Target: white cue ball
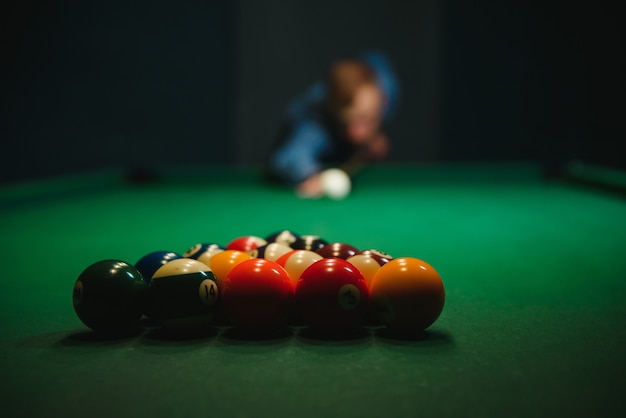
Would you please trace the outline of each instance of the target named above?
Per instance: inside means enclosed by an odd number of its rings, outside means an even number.
[[[321,178],[323,193],[330,198],[338,200],[345,198],[351,192],[351,182],[350,178],[346,172],[340,169],[334,168],[324,170],[321,174]]]

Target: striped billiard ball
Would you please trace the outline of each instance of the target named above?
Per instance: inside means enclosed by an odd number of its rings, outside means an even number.
[[[231,241],[226,245],[226,249],[231,250],[236,250],[250,253],[251,252],[259,247],[267,244],[267,240],[257,236],[249,235],[236,238]]]
[[[215,243],[198,243],[188,249],[183,253],[183,257],[195,259],[199,260],[201,256],[208,256],[209,259],[213,255],[226,249],[222,245]],[[204,263],[208,265],[205,258]]]
[[[152,277],[150,288],[151,306],[153,310],[153,319],[165,329],[176,331],[197,331],[208,330],[217,315],[217,309],[220,292],[215,276],[209,267],[197,260],[182,258],[168,263],[157,270]]]
[[[173,260],[183,258],[183,256],[175,252],[163,250],[151,252],[140,258],[134,265],[142,275],[145,281],[149,284],[154,273],[163,265]]]

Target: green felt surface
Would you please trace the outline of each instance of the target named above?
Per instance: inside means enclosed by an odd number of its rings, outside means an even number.
[[[360,176],[348,200],[300,200],[286,190],[261,182],[255,170],[165,170],[153,184],[129,185],[115,172],[4,187],[0,192],[0,258],[3,268],[0,290],[0,385],[2,416],[360,416],[609,416],[621,407],[625,368],[626,268],[626,201],[619,197],[555,182],[543,182],[533,166],[380,167]],[[108,341],[95,338],[75,316],[70,299],[73,283],[83,269],[100,259],[117,258],[133,263],[150,251],[165,249],[182,252],[199,241],[225,242],[242,235],[266,235],[282,228],[319,235],[331,241],[344,241],[361,248],[376,247],[395,256],[414,256],[426,260],[442,274],[447,294],[445,310],[426,335],[411,339],[398,339],[379,327],[368,327],[346,338],[323,339],[298,326],[265,338],[251,338],[224,327],[202,338],[173,340],[148,332],[134,338]]]

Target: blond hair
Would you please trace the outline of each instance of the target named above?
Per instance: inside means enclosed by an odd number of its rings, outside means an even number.
[[[374,85],[376,81],[375,73],[364,63],[355,59],[345,59],[336,62],[331,65],[327,75],[328,92],[327,99],[327,103],[331,111],[335,113],[349,107],[352,103],[358,89],[365,85]]]

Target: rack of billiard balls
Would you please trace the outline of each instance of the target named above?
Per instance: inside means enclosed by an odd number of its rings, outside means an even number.
[[[134,264],[119,260],[101,260],[87,267],[76,279],[73,290],[73,306],[78,317],[85,325],[98,333],[114,335],[142,332],[143,319],[168,332],[204,332],[217,325],[225,325],[258,332],[274,329],[292,322],[324,331],[341,332],[360,325],[371,319],[397,333],[419,333],[433,324],[441,314],[445,300],[445,290],[439,273],[425,261],[412,257],[395,258],[381,251],[370,249],[360,251],[347,243],[329,242],[314,235],[299,235],[286,229],[266,236],[245,236],[236,238],[225,245],[210,243],[196,244],[181,254],[170,251],[155,251],[145,255]]]

